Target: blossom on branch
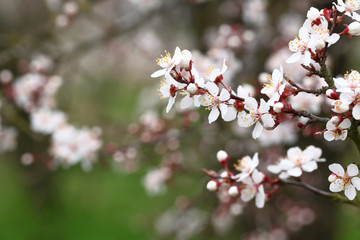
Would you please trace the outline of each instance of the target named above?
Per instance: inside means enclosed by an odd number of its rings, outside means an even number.
[[[250,156],[246,156],[241,159],[237,161],[237,164],[234,164],[235,169],[241,172],[234,177],[235,179],[236,177],[237,181],[241,181],[250,175],[255,169],[258,165],[259,164],[258,153],[255,153],[252,159]]]
[[[347,118],[348,119],[344,119],[340,124],[334,124],[330,119],[327,123],[326,126],[326,130],[324,133],[324,137],[327,141],[340,140],[344,141],[346,139],[348,132],[348,130],[346,129],[350,128],[351,124],[351,121]]]
[[[355,164],[351,164],[347,166],[346,173],[343,168],[340,164],[336,163],[329,165],[329,169],[332,173],[329,178],[331,182],[329,189],[333,192],[339,192],[344,191],[345,195],[349,200],[353,200],[355,198],[356,194],[356,189],[360,191],[360,178],[355,176],[357,176],[359,172],[358,168]]]
[[[281,65],[279,69],[274,69],[272,75],[270,76],[269,74],[268,78],[269,82],[265,83],[261,91],[261,93],[265,94],[270,98],[268,102],[269,105],[272,106],[274,105],[274,102],[278,101],[285,88],[285,84],[286,85],[283,81],[283,69]]]
[[[255,205],[259,208],[263,208],[265,204],[266,198],[266,194],[265,194],[263,185],[261,183],[263,182],[264,178],[264,174],[255,169],[250,178],[250,176],[249,176],[242,180],[242,182],[247,185],[242,189],[241,194],[241,198],[244,202],[248,202],[249,201],[255,197]]]
[[[255,124],[255,127],[252,133],[252,137],[255,139],[259,137],[260,136],[262,132],[264,127],[267,128],[272,128],[275,124],[275,122],[271,114],[268,112],[270,108],[269,104],[264,101],[264,99],[260,99],[260,105],[258,105],[258,103],[255,98],[249,97],[244,100],[245,106],[245,110],[239,113],[238,116],[238,123],[240,127],[249,127]]]
[[[336,5],[335,5],[338,11],[341,12],[345,12],[345,16],[346,15],[352,18],[357,21],[360,21],[360,16],[359,14],[354,11],[356,11],[360,9],[360,1],[358,0],[345,0],[345,2],[342,0],[337,0],[338,4]]]
[[[275,165],[269,165],[267,169],[271,172],[275,174],[279,174],[280,172],[279,178],[285,179],[291,176],[294,177],[300,177],[303,172],[311,172],[315,171],[318,167],[316,162],[324,162],[326,159],[320,158],[322,153],[321,149],[310,145],[312,146],[308,146],[303,152],[299,147],[295,147],[288,149],[287,154],[287,158],[281,159],[279,163]]]
[[[208,82],[206,85],[207,90],[208,88],[208,93],[205,94],[202,99],[201,103],[203,106],[207,106],[210,111],[208,118],[209,123],[211,123],[215,121],[219,116],[221,111],[221,116],[223,117],[226,115],[228,107],[226,103],[225,102],[230,99],[230,94],[228,90],[226,89],[222,89],[219,96],[219,88],[216,84],[212,82]]]

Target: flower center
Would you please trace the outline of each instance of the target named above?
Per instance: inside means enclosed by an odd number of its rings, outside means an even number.
[[[304,53],[306,51],[307,47],[307,45],[305,41],[301,39],[298,38],[300,37],[296,37],[295,39],[289,42],[289,50],[293,52],[299,52]]]
[[[351,177],[347,175],[346,174],[343,178],[342,176],[342,179],[344,183],[344,187],[346,190],[351,183]]]

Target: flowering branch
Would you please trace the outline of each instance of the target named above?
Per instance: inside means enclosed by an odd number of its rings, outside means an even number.
[[[330,192],[324,191],[306,183],[300,181],[285,179],[283,179],[279,181],[280,184],[284,184],[293,185],[299,186],[312,192],[318,195],[321,195],[327,197],[334,197],[335,194],[334,194]]]
[[[327,122],[331,119],[328,118],[320,117],[306,111],[305,110],[299,111],[292,109],[290,110],[283,110],[284,113],[287,113],[292,114],[296,116],[302,117],[306,117],[312,120],[313,121],[326,123]]]
[[[285,184],[298,186],[305,189],[310,191],[318,195],[320,195],[328,198],[334,201],[343,203],[354,206],[360,208],[360,200],[357,199],[351,200],[339,194],[324,191],[306,183],[300,181],[285,179],[283,179],[278,182],[281,184]]]
[[[313,94],[316,96],[320,96],[321,94],[325,94],[329,87],[325,87],[325,86],[320,89],[314,90],[305,89],[299,86],[292,80],[291,80],[289,76],[285,75],[284,74],[284,79],[291,85],[296,88],[297,91],[299,92],[303,92]]]

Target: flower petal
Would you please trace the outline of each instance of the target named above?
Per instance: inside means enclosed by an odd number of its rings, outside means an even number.
[[[318,167],[316,162],[314,161],[310,161],[302,165],[302,169],[306,172],[311,172],[317,169]]]
[[[297,167],[295,168],[290,169],[286,172],[291,176],[296,177],[298,177],[302,175],[302,171],[301,168]]]
[[[355,187],[351,184],[349,184],[345,189],[345,195],[349,200],[353,200],[356,196],[356,192]]]
[[[221,101],[225,101],[229,100],[230,96],[229,90],[228,92],[226,89],[222,89],[221,93],[220,94],[219,98]]]
[[[351,121],[347,118],[343,120],[339,125],[339,127],[344,128],[342,129],[346,129],[350,127],[351,125]]]
[[[358,175],[359,171],[358,167],[354,164],[350,164],[349,166],[348,164],[347,170],[347,174],[350,176],[354,176]]]
[[[251,117],[251,114],[248,114],[244,111],[243,111],[238,114],[238,125],[241,127],[248,127],[252,126],[255,122],[254,118]]]
[[[254,108],[252,109],[254,109],[253,112],[258,106],[258,104],[255,98],[250,97],[246,97],[244,102],[246,106],[250,109]]]
[[[255,201],[255,205],[259,208],[263,208],[265,204],[266,196],[264,190],[263,185],[260,185],[259,189],[258,187],[258,193],[256,194]]]
[[[287,159],[283,159],[280,163],[279,165],[281,168],[282,169],[287,171],[288,170],[292,168],[294,168],[294,166],[295,166],[293,162]]]
[[[336,179],[335,181],[330,184],[329,188],[331,192],[341,192],[344,188],[344,183],[342,179]]]
[[[311,62],[311,55],[309,51],[305,51],[304,56],[304,64],[305,66],[309,66]]]
[[[360,190],[360,178],[358,177],[353,177],[351,180],[352,184],[356,187],[357,190]]]
[[[335,33],[333,34],[326,39],[327,43],[328,41],[328,46],[330,46],[335,43],[340,39],[340,35]]]
[[[260,113],[264,113],[268,112],[268,111],[270,108],[268,104],[266,103],[264,99],[260,99],[260,104],[259,111]]]
[[[279,178],[282,179],[286,179],[290,177],[288,173],[286,172],[282,172],[281,174],[280,172]]]
[[[222,103],[219,105],[219,106],[221,113],[222,118],[225,118],[223,117],[227,114],[228,106],[226,104]]]
[[[268,127],[271,128],[275,125],[275,122],[271,114],[265,114],[261,116],[261,120],[266,128]]]
[[[267,168],[268,171],[275,174],[279,174],[282,170],[282,168],[278,165],[269,165]]]
[[[155,71],[152,75],[151,73],[151,76],[152,78],[156,78],[164,75],[166,71],[166,69],[163,69]]]
[[[352,114],[355,119],[358,120],[360,119],[360,104],[356,104],[353,109]]]
[[[241,192],[241,198],[244,202],[248,202],[249,201],[253,198],[254,198],[256,190],[255,191],[254,187],[248,187],[244,188]]]
[[[340,164],[336,163],[332,163],[334,164],[329,165],[329,170],[334,173],[340,176],[344,176],[345,172],[343,168]]]
[[[193,105],[193,97],[192,99],[188,93],[181,101],[180,104],[180,108],[182,109],[186,109]]]
[[[325,131],[323,135],[326,140],[328,141],[332,141],[336,138],[335,137],[332,131]]]
[[[255,139],[259,137],[260,137],[260,136],[263,131],[263,125],[262,127],[261,123],[257,122],[254,129],[252,133],[252,137]]]
[[[286,60],[286,63],[293,63],[298,62],[301,58],[301,52],[297,52],[293,54]]]
[[[166,112],[168,113],[172,107],[175,102],[175,99],[176,95],[175,97],[170,96],[169,99],[168,104],[166,108]]]
[[[219,88],[218,87],[215,83],[211,82],[209,82],[206,84],[206,88],[210,93],[211,95],[216,96],[217,96],[219,92]]]
[[[228,107],[227,110],[227,114],[226,112],[225,116],[223,116],[224,121],[228,121],[227,122],[235,120],[237,115],[237,110],[233,107]]]
[[[264,174],[261,172],[260,172],[256,169],[255,169],[252,175],[252,177],[255,183],[258,184],[262,182],[264,178]]]
[[[216,120],[217,120],[218,117],[220,113],[219,109],[215,107],[216,108],[213,108],[210,112],[210,113],[208,117],[209,124],[210,124]]]

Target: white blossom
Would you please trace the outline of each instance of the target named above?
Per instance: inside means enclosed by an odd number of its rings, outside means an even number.
[[[336,163],[332,163],[334,164],[329,165],[329,170],[334,173],[331,174],[331,176],[336,176],[336,180],[332,181],[329,188],[331,192],[339,192],[344,191],[345,195],[349,200],[353,200],[356,196],[356,192],[355,188],[360,191],[360,178],[354,176],[358,176],[359,171],[358,167],[354,164],[351,164],[347,166],[346,173],[343,168],[340,164]],[[332,177],[333,178],[329,180],[334,180],[334,177]]]
[[[295,147],[288,149],[287,154],[287,158],[281,159],[279,163],[275,165],[269,165],[268,168],[269,171],[275,174],[281,173],[281,178],[286,178],[290,176],[295,177],[299,177],[302,175],[303,171],[308,172],[312,172],[318,168],[317,162],[322,162],[326,160],[320,158],[322,153],[321,149],[316,147],[312,146],[308,146],[303,152],[299,147]]]
[[[237,181],[241,181],[245,178],[249,176],[255,170],[259,163],[258,154],[259,153],[255,153],[252,159],[250,156],[246,156],[236,162],[238,163],[234,165],[234,166],[236,170],[240,171],[240,173],[235,176],[234,175],[234,179],[237,179]]]
[[[202,95],[198,94],[197,95],[199,88],[201,88],[205,89],[206,87],[204,79],[202,78],[196,69],[193,68],[191,71],[194,79],[194,83],[192,83],[188,84],[186,88],[187,92],[184,93],[185,97],[181,100],[180,105],[181,109],[186,109],[193,106],[198,107],[201,105],[201,99]]]
[[[334,78],[334,83],[337,89],[337,91],[342,92],[351,92],[357,89],[358,88],[360,88],[360,74],[357,70],[353,70],[349,73],[344,74],[344,78]]]
[[[306,27],[310,34],[312,44],[316,44],[311,47],[315,47],[318,40],[322,40],[328,43],[328,46],[330,46],[338,41],[340,37],[339,34],[333,33],[330,36],[330,32],[328,28],[328,21],[323,17],[324,16],[320,17],[320,24],[312,24],[312,21],[308,19],[305,22],[303,26]]]
[[[176,99],[178,89],[181,88],[183,88],[187,85],[176,81],[168,74],[166,76],[165,74],[165,78],[160,84],[160,88],[158,89],[159,95],[161,99],[165,98],[169,98],[168,103],[166,108],[166,112],[169,112],[175,102],[175,97]]]
[[[309,49],[315,45],[315,43],[311,40],[309,32],[307,28],[305,27],[301,27],[299,31],[299,36],[297,37],[293,40],[289,42],[289,50],[293,53],[291,57],[287,59],[286,63],[294,63],[300,61],[301,57],[304,56],[304,65],[309,65],[311,61],[311,53],[307,50]]]
[[[161,167],[163,168],[149,170],[145,176],[142,182],[148,194],[152,196],[154,195],[158,195],[166,190],[165,181],[169,178],[171,174],[171,170],[170,169],[166,167]]]
[[[360,9],[360,1],[358,0],[345,0],[345,2],[342,0],[337,0],[338,4],[336,6],[337,10],[341,12],[345,12],[345,16],[346,15],[352,18],[357,21],[360,21],[360,15],[355,12],[356,11]]]
[[[215,121],[219,116],[221,111],[221,116],[223,117],[226,115],[228,107],[225,102],[230,99],[230,94],[228,90],[226,89],[222,89],[219,96],[219,88],[216,84],[212,82],[208,82],[206,85],[206,89],[208,90],[208,93],[203,96],[202,101],[202,105],[207,106],[210,111],[208,118],[209,123],[211,123]]]
[[[264,127],[269,128],[273,127],[275,124],[275,122],[271,114],[268,113],[268,112],[270,108],[268,104],[262,99],[260,99],[260,106],[258,106],[258,102],[253,98],[249,97],[244,100],[245,106],[245,110],[247,111],[243,111],[238,114],[238,123],[240,127],[249,127],[255,124],[255,127],[253,131],[252,135],[254,139],[258,138],[261,134],[263,130]]]
[[[266,198],[263,185],[260,183],[262,182],[264,178],[264,174],[255,169],[252,175],[245,178],[242,182],[247,185],[241,190],[241,198],[244,202],[248,202],[249,201],[255,197],[255,203],[258,208],[263,208],[265,204]]]
[[[31,112],[30,118],[31,126],[31,127],[33,131],[46,134],[50,134],[62,126],[66,124],[66,114],[60,111],[57,111],[44,108],[40,108],[42,109],[37,109]]]
[[[51,141],[51,153],[57,161],[58,160],[61,164],[68,165],[72,165],[81,162],[83,166],[87,166],[97,159],[97,152],[100,148],[102,146],[102,142],[100,138],[101,133],[98,128],[91,128],[93,129],[83,128],[79,129],[70,125],[66,125],[58,129],[52,134]]]
[[[161,57],[157,59],[157,64],[163,69],[155,71],[155,72],[150,76],[154,78],[159,77],[165,75],[170,72],[173,68],[174,67],[180,63],[181,59],[181,51],[179,47],[176,47],[174,55],[171,59],[171,53],[165,51],[165,56],[161,55]]]
[[[279,69],[274,69],[272,74],[268,82],[264,84],[263,89],[262,87],[261,93],[265,94],[270,98],[268,102],[270,106],[274,105],[274,102],[279,100],[280,97],[285,88],[285,84],[286,85],[283,81],[283,69],[281,65]]]
[[[329,120],[326,125],[326,130],[324,133],[324,138],[328,141],[339,140],[343,140],[343,142],[346,138],[348,133],[348,130],[346,129],[350,128],[351,124],[351,121],[347,118],[348,119],[344,119],[340,124],[336,125]]]
[[[210,81],[215,82],[219,76],[223,75],[227,69],[226,63],[225,62],[225,58],[223,61],[223,65],[221,69],[216,67],[216,65],[214,65],[208,69],[208,71],[202,76],[206,79]]]

